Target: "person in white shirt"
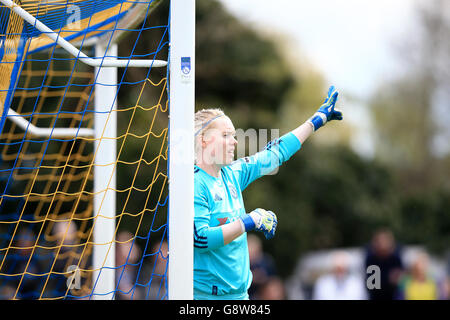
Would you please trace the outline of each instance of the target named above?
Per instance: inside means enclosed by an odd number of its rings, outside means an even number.
[[[347,252],[343,251],[339,251],[332,256],[332,268],[330,273],[322,275],[316,282],[314,287],[312,299],[315,300],[363,300],[367,299],[367,294],[364,285],[364,281],[363,277],[359,277],[351,273],[349,267],[349,256]]]

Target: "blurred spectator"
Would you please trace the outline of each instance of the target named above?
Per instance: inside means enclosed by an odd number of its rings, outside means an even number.
[[[276,270],[273,258],[269,255],[263,252],[262,243],[259,237],[253,234],[249,234],[247,237],[249,254],[250,266],[253,276],[253,280],[251,285],[248,291],[250,299],[255,299],[258,292],[261,286],[267,282],[269,278],[276,275]]]
[[[58,221],[54,223],[52,230],[52,234],[54,237],[55,246],[60,247],[53,253],[58,255],[55,255],[52,260],[54,260],[54,264],[52,268],[52,272],[50,275],[46,291],[52,291],[52,297],[60,297],[65,296],[65,299],[71,299],[72,294],[73,296],[79,295],[78,289],[82,288],[80,283],[80,288],[75,287],[69,290],[67,285],[69,266],[76,267],[79,263],[79,258],[81,247],[76,247],[78,229],[76,225],[73,221]]]
[[[5,260],[4,273],[11,275],[6,278],[2,278],[15,290],[10,290],[4,293],[11,296],[3,296],[2,299],[38,299],[40,295],[40,277],[33,275],[42,273],[42,268],[39,264],[39,259],[34,253],[33,249],[35,248],[36,235],[31,229],[23,229],[15,235],[11,248]]]
[[[15,296],[16,290],[17,289],[12,286],[8,285],[4,285],[3,282],[0,286],[0,300],[5,300],[7,299],[12,300],[14,296]],[[18,300],[20,300],[20,297],[17,297],[17,296],[13,299]]]
[[[283,282],[280,278],[276,276],[272,276],[265,281],[265,283],[260,286],[258,291],[255,296],[259,300],[286,300],[286,292],[285,287]]]
[[[444,299],[450,299],[450,252],[448,252],[446,256],[446,273],[443,287],[443,291]]]
[[[154,253],[153,265],[151,267],[152,272],[150,281],[149,286],[146,290],[146,299],[155,300],[168,299],[167,294],[167,290],[168,280],[167,276],[168,262],[168,245],[166,241],[162,241],[161,243],[156,243],[152,248],[152,253]]]
[[[333,254],[331,272],[318,278],[313,291],[313,300],[363,300],[368,298],[365,290],[363,279],[351,273],[349,266],[349,255],[344,251],[340,251]]]
[[[54,225],[52,231],[55,237],[56,237],[56,241],[57,245],[61,246],[68,245],[72,245],[76,242],[77,236],[77,228],[74,222],[70,221],[58,221],[54,223]]]
[[[119,300],[137,300],[142,299],[142,294],[140,288],[135,286],[137,281],[137,273],[139,266],[135,264],[140,260],[141,251],[134,239],[134,235],[126,231],[122,231],[117,235],[116,242],[116,273],[117,289],[115,298]]]
[[[420,252],[413,262],[408,273],[404,274],[399,285],[400,297],[406,300],[435,300],[439,298],[439,286],[437,281],[429,274],[429,256],[424,252]]]
[[[442,299],[450,300],[450,277],[447,275],[444,280],[443,282],[442,289]]]
[[[366,251],[365,266],[366,268],[372,265],[378,266],[380,271],[380,289],[371,289],[367,288],[370,300],[393,300],[398,298],[397,293],[398,283],[404,268],[399,247],[396,245],[394,237],[391,231],[386,229],[383,229],[378,231],[373,235],[371,243]]]
[[[67,272],[67,268],[71,265],[78,265],[78,259],[76,259],[77,253],[78,248],[73,246],[76,242],[78,229],[75,223],[68,221],[59,221],[54,224],[52,231],[54,237],[55,245],[60,247],[58,252],[58,256],[55,257],[56,261],[53,269],[57,272]]]

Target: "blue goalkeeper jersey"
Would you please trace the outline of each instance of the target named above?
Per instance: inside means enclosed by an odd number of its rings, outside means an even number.
[[[239,159],[221,169],[219,177],[213,177],[197,166],[194,169],[194,289],[194,299],[248,299],[247,291],[252,282],[246,232],[225,246],[220,226],[235,221],[246,213],[242,195],[242,191],[254,180],[273,171],[300,149],[301,145],[297,137],[291,132],[282,137],[272,141],[261,151],[252,156]]]

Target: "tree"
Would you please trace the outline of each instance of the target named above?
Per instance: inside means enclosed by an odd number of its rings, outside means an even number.
[[[401,45],[401,58],[408,67],[407,72],[391,81],[382,85],[370,101],[377,134],[377,158],[390,167],[395,179],[398,183],[395,189],[397,208],[395,223],[391,225],[402,242],[426,245],[429,248],[441,253],[447,248],[449,220],[447,212],[450,187],[448,176],[450,169],[450,131],[447,124],[450,119],[450,36],[450,5],[448,1],[437,0],[432,2],[427,2],[418,8],[419,26],[415,34]]]
[[[447,124],[450,118],[450,20],[446,14],[450,9],[450,4],[446,1],[437,0],[426,4],[418,10],[420,20],[419,29],[414,38],[417,42],[407,41],[402,46],[402,60],[408,63],[408,70],[406,74],[381,86],[371,100],[371,108],[376,128],[377,146],[377,154],[378,158],[395,167],[405,188],[419,192],[424,188],[428,188],[443,182],[441,173],[444,156],[450,156],[450,149],[447,142],[450,136]]]
[[[264,177],[249,186],[244,193],[247,211],[260,207],[268,208],[278,215],[279,221],[275,238],[264,243],[276,261],[283,261],[278,265],[283,275],[289,275],[299,256],[307,251],[338,247],[359,246],[369,242],[372,231],[380,227],[396,225],[397,217],[397,205],[395,184],[389,168],[375,160],[363,159],[347,147],[339,145],[324,147],[306,143],[300,151],[281,167],[276,175]]]

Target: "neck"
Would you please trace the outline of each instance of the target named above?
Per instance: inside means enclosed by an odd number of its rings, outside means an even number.
[[[203,170],[210,175],[216,178],[218,178],[220,173],[221,167],[214,164],[207,164],[200,162],[202,163],[197,163],[197,166],[201,168]]]

